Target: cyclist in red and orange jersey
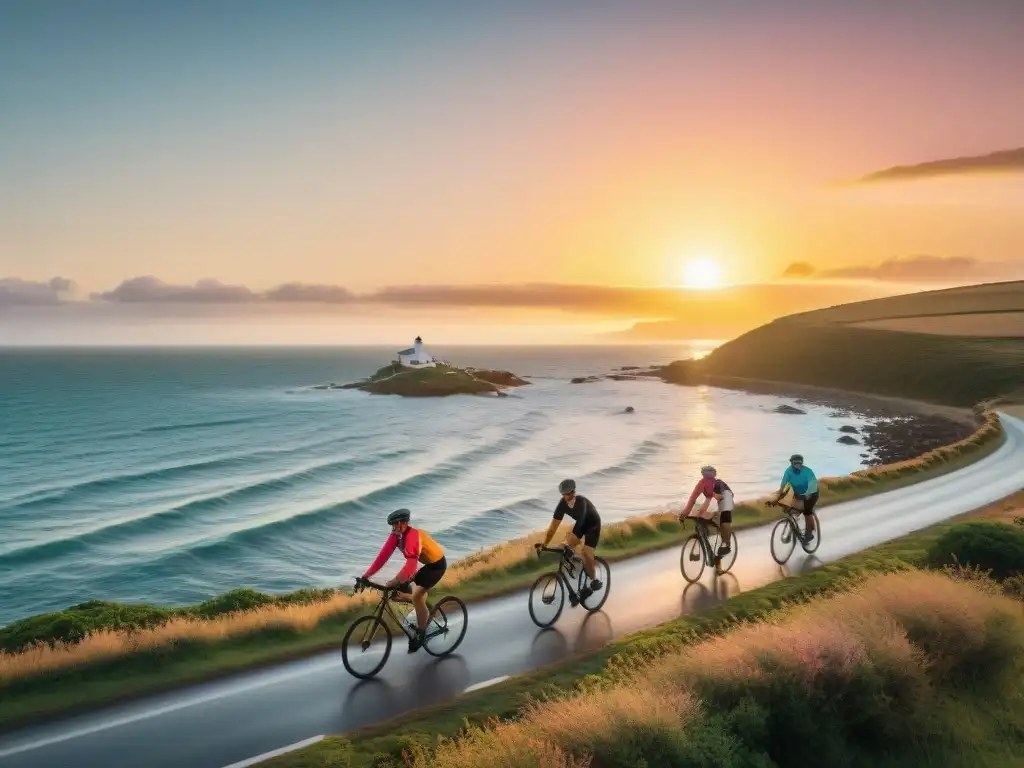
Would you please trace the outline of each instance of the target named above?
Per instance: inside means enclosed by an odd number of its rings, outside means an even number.
[[[428,591],[437,584],[445,573],[447,565],[444,551],[428,533],[410,525],[411,512],[403,507],[389,514],[387,521],[392,531],[375,560],[363,575],[362,579],[367,579],[377,572],[388,560],[396,549],[400,549],[407,562],[396,576],[387,583],[387,587],[397,587],[396,600],[414,604],[418,626],[418,635],[410,638],[408,652],[413,653],[421,647],[429,618],[427,604]],[[423,567],[416,569],[422,563]],[[410,593],[410,579],[412,586]]]

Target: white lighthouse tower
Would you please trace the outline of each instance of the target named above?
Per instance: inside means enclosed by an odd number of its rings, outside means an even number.
[[[436,362],[430,354],[424,350],[422,338],[417,336],[414,342],[414,347],[399,351],[398,354],[399,363],[404,366],[411,367],[431,367],[436,365]]]

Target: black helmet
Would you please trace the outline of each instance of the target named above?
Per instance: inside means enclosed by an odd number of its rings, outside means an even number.
[[[790,463],[800,462],[798,463],[803,463],[804,459],[801,454],[793,454],[790,458]]]
[[[387,520],[388,525],[393,525],[399,522],[409,522],[411,517],[411,513],[409,509],[405,508],[401,508],[394,511],[388,515]]]
[[[558,490],[561,495],[574,494],[576,490],[576,482],[572,479],[565,479],[559,483]]]

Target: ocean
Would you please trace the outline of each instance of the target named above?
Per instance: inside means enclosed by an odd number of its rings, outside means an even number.
[[[605,373],[619,366],[663,363],[708,350],[699,343],[666,346],[489,348],[456,347],[432,350],[457,364],[508,369],[533,381],[504,398],[462,396],[415,399],[311,388],[319,383],[355,381],[391,360],[394,350],[369,348],[0,349],[0,624],[93,599],[186,605],[241,586],[277,593],[307,586],[345,586],[372,561],[387,534],[386,513],[403,506],[445,547],[449,561],[547,525],[556,502],[558,481],[571,475],[607,521],[678,507],[686,499],[702,464],[713,462],[740,502],[776,487],[791,452],[801,451],[820,477],[860,469],[860,447],[836,444],[838,425],[865,420],[828,418],[826,408],[807,405],[805,417],[772,413],[783,397],[668,385],[656,380],[570,384],[571,377]]]

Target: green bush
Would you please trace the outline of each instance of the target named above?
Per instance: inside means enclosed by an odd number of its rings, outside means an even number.
[[[89,601],[61,611],[38,615],[14,622],[0,630],[0,651],[16,652],[38,643],[45,643],[53,646],[59,643],[77,643],[88,634],[105,629],[141,629],[159,626],[181,612],[149,605],[134,605],[100,601]]]
[[[228,592],[199,604],[196,609],[197,613],[204,618],[231,613],[250,610],[276,602],[275,597],[249,588],[240,588]]]
[[[983,521],[955,525],[939,537],[930,549],[928,558],[931,565],[937,567],[958,564],[990,570],[993,578],[1000,580],[1024,572],[1024,529],[1002,523]]]

